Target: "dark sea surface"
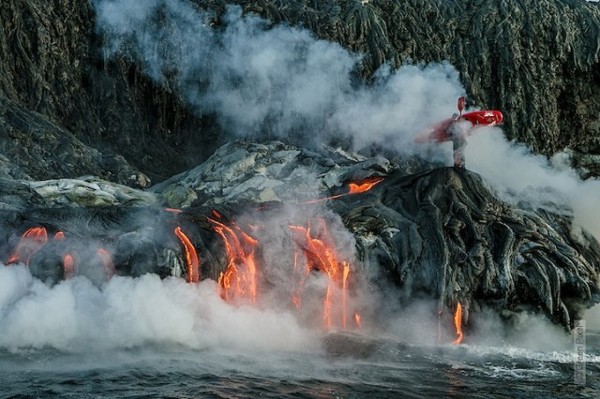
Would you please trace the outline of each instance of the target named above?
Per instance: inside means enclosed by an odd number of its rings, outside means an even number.
[[[482,347],[466,345],[461,346],[415,347],[380,341],[374,352],[367,357],[354,357],[351,347],[346,354],[283,352],[260,353],[251,350],[247,353],[152,346],[97,353],[68,353],[47,349],[2,351],[0,355],[0,398],[43,398],[60,397],[83,398],[140,398],[151,397],[174,398],[241,398],[254,397],[277,398],[412,398],[433,397],[444,398],[600,398],[600,354],[598,348],[600,334],[588,335],[588,344],[596,347],[586,353],[586,384],[581,386],[574,383],[574,354],[566,352],[542,353],[511,347]]]
[[[0,398],[351,398],[600,398],[600,332],[587,329],[584,357],[577,356],[573,339],[562,331],[551,333],[553,327],[531,319],[526,323],[532,325],[524,345],[508,340],[498,340],[490,333],[471,335],[467,332],[464,344],[452,346],[453,333],[451,324],[441,323],[447,334],[438,344],[435,325],[423,323],[429,313],[412,312],[413,320],[406,316],[391,317],[387,329],[364,327],[358,331],[324,334],[321,328],[308,327],[293,314],[274,305],[235,305],[225,302],[217,293],[215,281],[205,280],[195,286],[173,278],[162,280],[153,274],[135,278],[115,277],[99,288],[85,278],[76,277],[51,287],[33,278],[26,267],[0,267]],[[575,384],[576,359],[585,360],[585,384]]]

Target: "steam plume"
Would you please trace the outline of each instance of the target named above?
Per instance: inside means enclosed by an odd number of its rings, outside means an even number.
[[[215,28],[209,26],[216,20],[213,14],[199,10],[184,0],[156,0],[145,2],[142,7],[136,0],[120,1],[97,0],[96,5],[99,30],[107,37],[106,50],[108,56],[118,54],[133,57],[155,81],[175,87],[199,115],[215,113],[224,129],[239,135],[282,137],[302,133],[324,140],[334,134],[351,135],[357,147],[387,138],[396,142],[397,148],[404,148],[411,142],[414,132],[439,119],[452,114],[457,96],[463,93],[456,69],[447,63],[424,66],[406,66],[392,72],[386,65],[379,70],[372,85],[361,83],[355,76],[361,56],[349,52],[337,44],[315,38],[309,31],[284,25],[271,26],[267,21],[252,15],[242,15],[240,7],[230,7],[222,19],[223,27]]]

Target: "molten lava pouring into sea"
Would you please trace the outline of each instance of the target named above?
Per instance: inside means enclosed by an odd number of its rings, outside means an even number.
[[[294,255],[294,271],[298,270],[297,263],[301,253],[305,261],[296,292],[293,295],[293,301],[297,308],[301,307],[304,283],[305,279],[314,271],[321,272],[326,275],[328,282],[323,301],[323,311],[322,315],[323,325],[327,331],[339,325],[343,329],[348,328],[348,281],[350,274],[350,267],[347,261],[339,259],[332,241],[328,233],[326,224],[323,219],[318,219],[318,232],[314,232],[310,225],[307,227],[295,225],[290,225],[290,229],[297,234],[295,238],[297,251]],[[333,315],[336,308],[341,310],[341,320],[335,321]],[[360,315],[355,311],[354,318],[356,327],[360,327]]]
[[[351,293],[353,274],[350,261],[342,258],[338,252],[325,218],[318,218],[303,224],[295,223],[288,226],[291,236],[291,250],[290,257],[293,261],[293,269],[290,278],[293,287],[290,293],[290,301],[294,308],[299,311],[303,308],[303,303],[309,294],[321,303],[321,319],[323,330],[328,331],[339,329],[362,328],[362,316],[354,307]],[[218,285],[221,297],[226,301],[234,303],[242,302],[255,304],[259,299],[259,279],[263,265],[259,258],[260,240],[247,232],[257,228],[253,226],[242,227],[236,223],[227,221],[215,210],[206,220],[220,239],[224,250],[224,266],[218,277]],[[57,231],[50,239],[47,229],[39,226],[30,228],[24,232],[6,262],[7,265],[21,262],[28,265],[32,256],[39,251],[51,240],[61,242],[63,278],[67,279],[73,277],[77,272],[81,256],[68,245],[67,236],[61,231]],[[200,259],[193,242],[180,226],[176,226],[172,232],[181,244],[186,268],[186,280],[190,283],[200,282]],[[319,202],[367,192],[382,181],[383,177],[372,177],[359,182],[349,182],[346,193],[302,203],[305,204]],[[106,248],[98,248],[95,252],[108,279],[117,273],[111,253]],[[453,319],[457,337],[453,342],[456,346],[463,341],[462,322],[462,305],[458,302]],[[321,292],[309,291],[305,290],[306,283],[311,279],[324,277],[326,282]],[[168,208],[164,211],[178,216],[184,211]]]
[[[226,300],[240,300],[245,299],[252,303],[256,303],[257,297],[257,269],[256,252],[258,245],[258,241],[240,228],[237,224],[233,223],[229,226],[217,220],[221,216],[217,212],[213,212],[214,218],[208,218],[209,223],[213,226],[214,231],[221,237],[225,248],[227,261],[224,271],[219,274],[218,283],[222,291],[222,297]]]
[[[464,336],[462,330],[462,305],[459,303],[457,303],[456,312],[455,310],[454,319],[454,323],[456,331],[457,337],[453,342],[454,345],[458,345],[462,343]]]

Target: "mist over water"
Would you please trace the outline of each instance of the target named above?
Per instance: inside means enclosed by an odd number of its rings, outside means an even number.
[[[209,348],[226,348],[239,351],[313,351],[319,349],[313,333],[300,326],[290,313],[270,308],[231,305],[222,300],[215,282],[209,279],[195,285],[178,278],[161,279],[150,274],[137,278],[115,276],[101,287],[95,286],[86,277],[76,277],[51,287],[32,277],[25,266],[4,267],[0,268],[0,347],[12,350],[23,348],[51,348],[69,352],[94,352],[110,349],[128,349],[146,345],[171,346],[182,346],[197,350]]]

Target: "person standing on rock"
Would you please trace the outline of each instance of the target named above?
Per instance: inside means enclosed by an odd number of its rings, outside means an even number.
[[[473,134],[473,128],[477,126],[491,126],[500,124],[503,120],[503,115],[500,111],[494,110],[485,110],[475,111],[464,114],[462,112],[465,106],[465,97],[459,97],[457,105],[459,113],[434,125],[416,136],[413,142],[420,143],[430,143],[452,141],[453,145],[453,159],[455,168],[465,168],[464,149],[467,143],[466,136]]]

